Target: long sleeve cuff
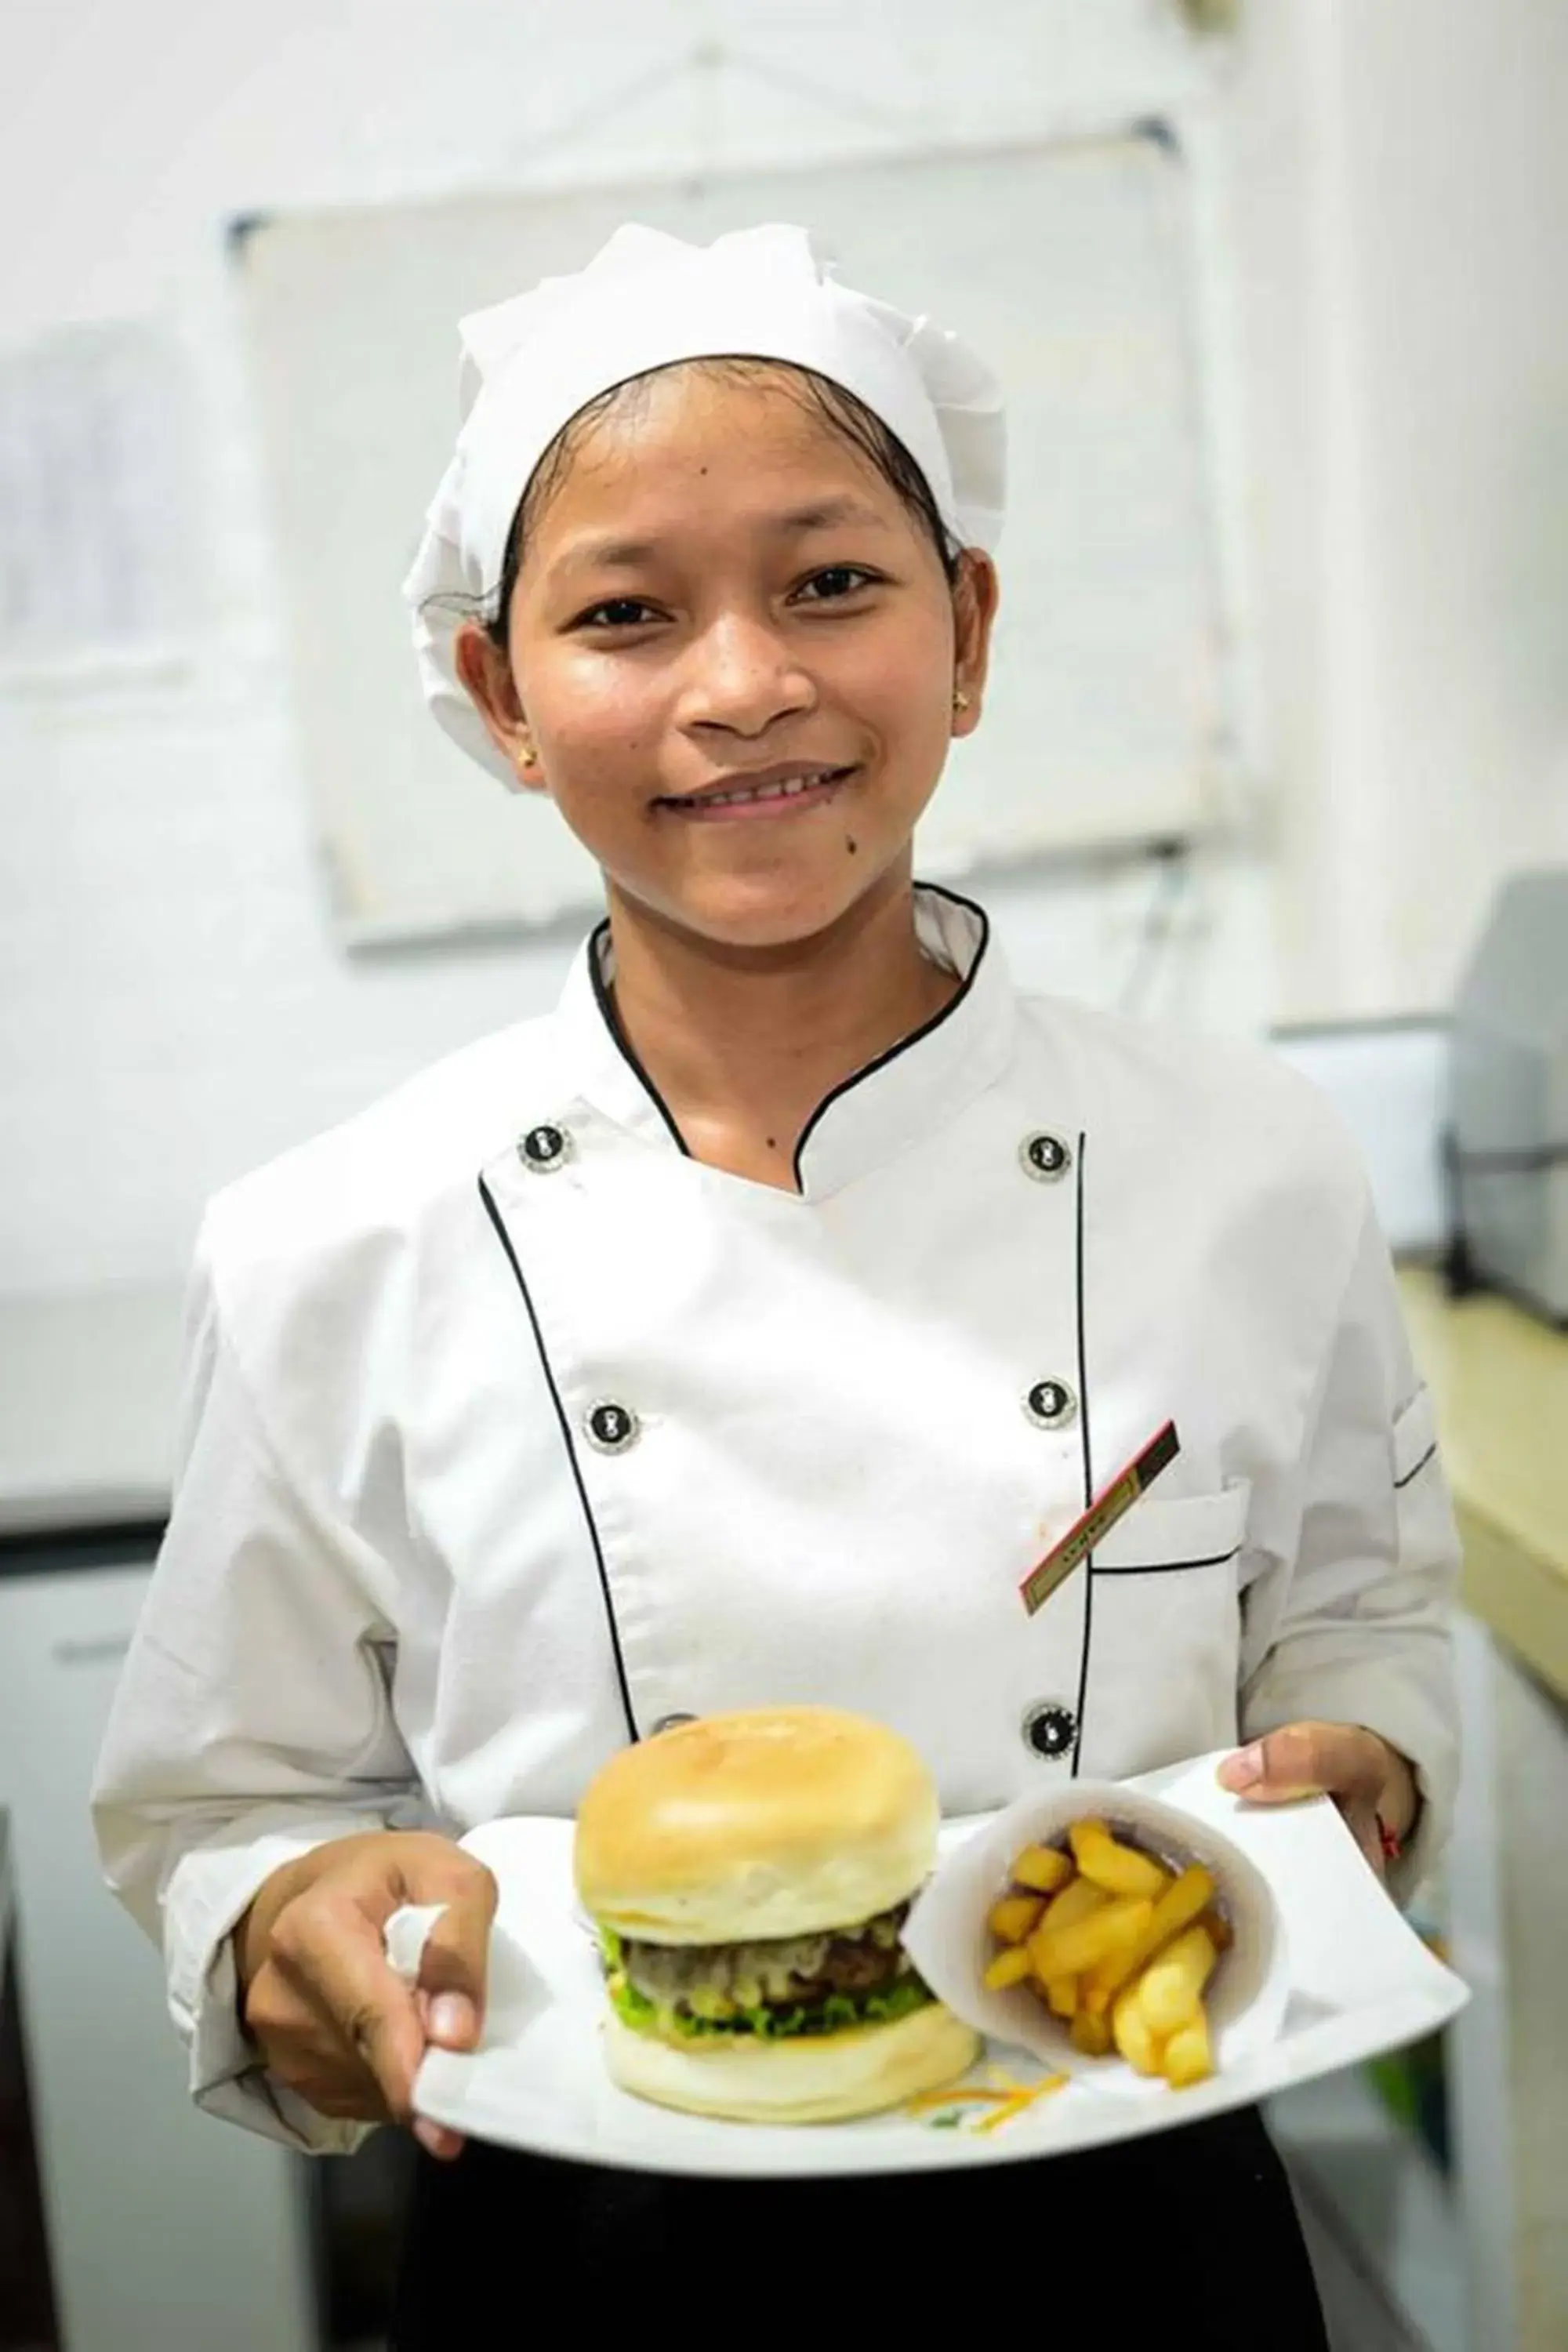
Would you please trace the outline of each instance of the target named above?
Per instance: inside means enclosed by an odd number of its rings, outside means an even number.
[[[163,1927],[171,2014],[189,2049],[191,2096],[203,2110],[309,2155],[352,2153],[377,2126],[327,2118],[268,2074],[241,2027],[233,1931],[260,1887],[275,1870],[330,1842],[376,1828],[404,1825],[385,1813],[329,1811],[302,1815],[295,1806],[278,1805],[247,1814],[229,1831],[184,1853],[171,1874],[163,1897]]]

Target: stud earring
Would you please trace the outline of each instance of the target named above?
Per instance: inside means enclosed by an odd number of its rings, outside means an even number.
[[[517,757],[517,762],[520,767],[531,767],[537,763],[537,751],[531,742],[525,740],[520,743]]]
[[[970,696],[961,688],[954,690],[952,698],[952,709],[959,713],[965,710],[970,707]]]

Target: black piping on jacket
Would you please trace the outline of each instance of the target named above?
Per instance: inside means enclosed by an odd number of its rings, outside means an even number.
[[[1075,1255],[1075,1281],[1079,1420],[1084,1509],[1090,1507],[1094,1492],[1089,1381],[1087,1370],[1085,1201],[1086,1181],[1086,1136],[1081,1130],[1078,1136]],[[1083,1735],[1091,1639],[1095,1570],[1092,1551],[1084,1564],[1084,1611],[1072,1768],[1074,1777],[1078,1776]]]
[[[488,1184],[481,1174],[478,1185],[484,1206],[508,1259],[526,1310],[556,1415],[592,1546],[608,1626],[620,1698],[631,1740],[640,1739],[605,1559],[571,1426],[549,1359],[541,1325],[519,1258]],[[801,1183],[801,1158],[809,1137],[830,1106],[937,1030],[966,999],[977,977],[989,945],[992,926],[983,908],[956,893],[921,883],[920,889],[963,908],[977,919],[981,936],[968,971],[950,1002],[921,1026],[828,1091],[805,1125],[795,1148],[794,1166],[797,1189]],[[660,1114],[679,1150],[691,1157],[677,1121],[624,1031],[603,971],[601,950],[609,929],[607,919],[595,929],[588,948],[589,972],[596,1003],[610,1036]],[[1079,1343],[1080,1397],[1084,1355],[1082,1295],[1081,1143],[1079,1139]],[[1086,1401],[1083,1436],[1087,1501],[1089,1473]]]
[[[832,1105],[931,1034],[954,1013],[969,995],[986,955],[991,937],[990,920],[984,908],[957,893],[923,882],[917,887],[924,896],[941,898],[972,914],[980,925],[980,939],[967,973],[948,1003],[919,1027],[830,1088],[805,1121],[795,1146],[793,1169],[796,1190],[802,1189],[802,1160],[808,1139]],[[662,1118],[678,1149],[687,1157],[691,1156],[675,1118],[626,1034],[603,972],[601,949],[610,929],[607,918],[595,928],[589,944],[589,970],[595,1000],[610,1036]]]
[[[528,1317],[556,1414],[593,1550],[609,1631],[619,1696],[630,1739],[635,1743],[640,1738],[603,1548],[597,1531],[571,1426],[549,1359],[539,1319],[512,1241],[483,1175],[478,1179],[480,1197],[513,1273]]]

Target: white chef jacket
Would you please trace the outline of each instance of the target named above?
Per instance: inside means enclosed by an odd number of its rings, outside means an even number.
[[[379,1824],[462,1830],[501,1814],[571,1815],[588,1780],[619,1746],[677,1717],[758,1704],[817,1700],[879,1717],[915,1742],[952,1814],[992,1809],[1071,1774],[1126,1776],[1310,1716],[1370,1726],[1415,1762],[1426,1801],[1413,1877],[1447,1816],[1457,1767],[1447,1626],[1458,1548],[1433,1433],[1357,1158],[1317,1092],[1260,1050],[1016,995],[980,908],[930,888],[915,901],[921,942],[963,981],[947,1010],[826,1097],[797,1147],[798,1193],[764,1186],[693,1160],[614,1021],[605,927],[585,945],[557,1012],[482,1040],[216,1196],[204,1217],[190,1297],[187,1381],[173,1514],[112,1714],[94,1796],[109,1880],[163,1951],[199,2103],[316,2150],[356,2138],[262,2075],[237,2021],[230,1931],[266,1875],[322,1840]],[[1033,1619],[1018,1594],[1027,1570],[1169,1417],[1180,1431],[1176,1462]]]

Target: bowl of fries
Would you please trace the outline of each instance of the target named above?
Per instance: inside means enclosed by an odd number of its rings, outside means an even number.
[[[1107,2089],[1187,2088],[1275,2039],[1282,2022],[1289,1988],[1283,1929],[1274,1895],[1258,1867],[1212,1823],[1116,1783],[1079,1782],[1051,1795],[1023,1800],[948,1854],[905,1924],[904,1943],[931,1988],[959,2016],[993,2039],[1019,2045],[1059,2070],[1100,2080]]]

